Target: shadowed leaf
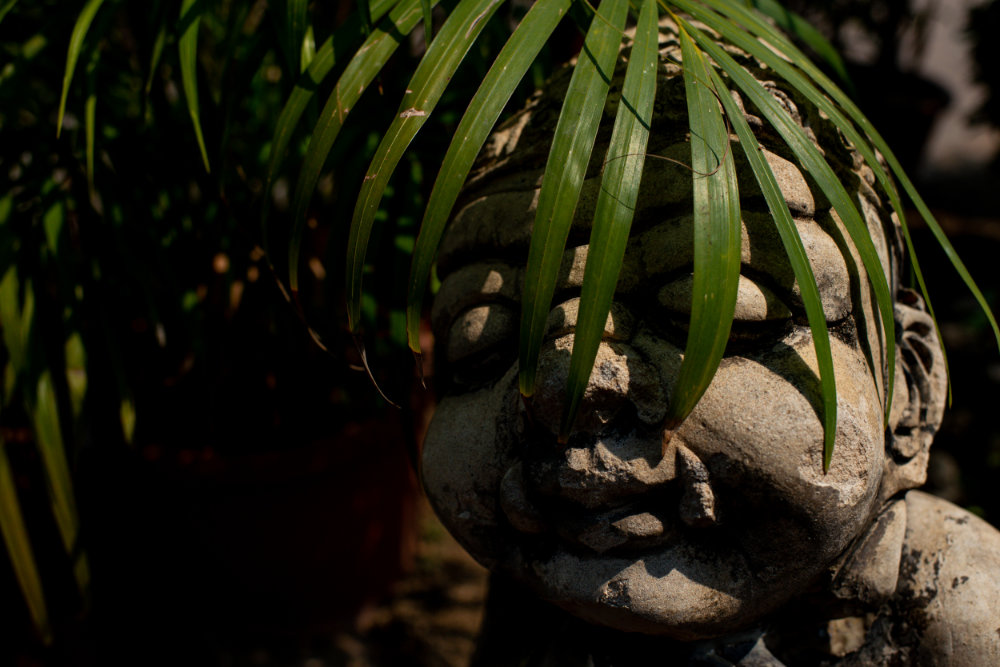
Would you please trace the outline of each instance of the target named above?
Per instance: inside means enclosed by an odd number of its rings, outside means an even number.
[[[690,127],[693,182],[694,267],[690,324],[683,361],[669,401],[666,428],[669,433],[689,414],[709,386],[724,353],[733,321],[739,280],[741,232],[739,194],[727,127],[710,78],[709,65],[704,55],[693,43],[689,34],[690,26],[682,22],[680,28],[684,78]]]
[[[39,378],[34,398],[30,406],[37,446],[40,452],[54,514],[65,549],[75,561],[77,557],[78,517],[73,492],[73,487],[63,441],[54,386],[49,372],[45,370]],[[86,593],[89,583],[89,575],[85,570],[77,572],[77,583],[81,593]]]
[[[96,78],[97,65],[99,58],[99,50],[95,48],[87,67],[87,97],[85,103],[85,141],[86,171],[88,186],[88,191],[92,200],[97,196],[94,185],[94,163],[95,141],[96,109],[96,97],[97,93]]]
[[[358,332],[361,322],[362,276],[367,246],[376,213],[389,179],[407,147],[432,112],[455,71],[495,11],[499,8],[503,0],[467,0],[456,7],[421,60],[407,87],[395,118],[380,142],[363,182],[355,208],[348,240],[346,275],[347,309],[349,325],[352,332]]]
[[[73,419],[78,419],[82,413],[87,387],[86,360],[86,352],[82,338],[78,332],[74,331],[68,336],[64,348],[66,371],[66,379]]]
[[[433,38],[433,28],[432,5],[430,0],[421,0],[421,8],[423,19],[425,44],[429,45]]]
[[[285,157],[289,143],[299,123],[301,116],[314,97],[319,86],[336,64],[342,62],[356,42],[361,40],[360,16],[352,14],[321,46],[315,53],[305,72],[301,75],[285,103],[275,125],[275,131],[271,141],[262,209],[262,221],[266,221],[267,214],[269,209],[271,189],[281,164]],[[376,20],[380,20],[396,0],[379,0],[371,7]],[[265,232],[263,238],[268,239]]]
[[[539,0],[529,11],[500,53],[474,96],[457,129],[443,161],[428,202],[413,253],[407,302],[407,338],[410,349],[415,353],[420,354],[419,328],[423,299],[436,251],[451,211],[474,161],[504,107],[544,44],[568,9],[572,0]]]
[[[290,71],[297,74],[305,68],[299,64],[302,62],[301,53],[306,31],[307,22],[308,0],[286,0],[286,15],[285,19],[286,27],[286,47],[290,65]]]
[[[362,26],[366,35],[371,33],[373,26],[373,13],[370,0],[358,0],[357,3],[358,10],[361,18]]]
[[[0,22],[2,22],[4,17],[11,11],[16,4],[18,0],[6,0],[6,2],[0,3]]]
[[[178,41],[179,60],[182,82],[189,114],[191,118],[196,138],[206,172],[210,171],[209,160],[200,122],[197,79],[197,58],[198,30],[200,23],[200,17],[204,10],[204,2],[200,0],[183,0],[181,7],[180,23],[183,27],[183,31]]]
[[[148,96],[152,89],[153,82],[166,42],[168,25],[166,21],[162,21],[155,37],[151,53],[149,71],[147,79],[144,88],[145,95]]]
[[[68,47],[66,63],[57,117],[57,137],[60,136],[68,93],[74,70],[87,33],[97,12],[105,0],[88,0],[79,15],[73,29]]]
[[[53,639],[41,583],[17,495],[15,483],[4,443],[0,437],[0,528],[14,572],[28,607],[33,622],[42,640],[47,646]]]
[[[591,374],[606,324],[622,264],[640,187],[655,98],[658,67],[658,13],[656,0],[644,0],[640,12],[616,118],[605,160],[601,188],[595,210],[567,384],[567,397],[559,437],[564,440],[568,438]]]
[[[523,289],[519,353],[519,382],[521,395],[529,397],[534,393],[536,368],[560,266],[607,97],[610,83],[618,57],[628,6],[625,0],[606,0],[600,7],[600,15],[595,14],[573,72],[554,134],[538,200]]]
[[[405,0],[396,6],[370,35],[346,67],[321,112],[309,143],[293,196],[292,211],[292,228],[289,246],[289,285],[293,293],[298,290],[298,261],[307,208],[329,153],[350,111],[400,44],[402,36],[409,34],[420,19],[419,0]],[[302,97],[302,109],[306,100]]]
[[[20,299],[20,285],[15,267],[9,267],[0,283],[0,321],[3,325],[0,329],[3,335],[3,341],[7,351],[9,360],[15,376],[20,376],[24,371],[29,361],[28,350],[28,342],[33,320],[34,296],[29,283],[25,290],[23,306]]]

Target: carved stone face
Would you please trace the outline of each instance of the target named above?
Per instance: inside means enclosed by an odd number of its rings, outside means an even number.
[[[433,310],[440,376],[448,387],[427,434],[422,459],[423,482],[434,507],[450,531],[482,563],[527,584],[542,597],[587,620],[620,629],[688,639],[723,635],[746,626],[823,580],[889,496],[922,483],[929,440],[940,418],[944,373],[929,321],[910,296],[896,307],[905,332],[898,350],[895,395],[888,432],[883,422],[885,353],[875,301],[857,253],[830,207],[793,164],[775,152],[765,151],[794,215],[817,280],[830,331],[838,395],[839,417],[832,468],[824,475],[818,374],[812,339],[794,277],[764,203],[734,144],[744,213],[742,273],[730,346],[709,389],[662,453],[661,426],[682,358],[689,314],[692,256],[689,172],[668,161],[648,160],[640,203],[614,305],[573,435],[565,447],[556,443],[591,218],[605,148],[596,146],[540,357],[537,395],[524,402],[518,394],[517,340],[524,261],[547,144],[535,139],[552,120],[563,83],[556,81],[545,96],[497,132],[445,240],[438,265],[444,279]],[[871,175],[813,113],[797,110],[792,100],[776,92],[802,118],[832,159],[843,162],[846,183],[857,195],[893,286],[896,240],[885,237],[892,224],[871,185]],[[665,64],[658,95],[675,111],[658,111],[649,152],[683,161],[688,157],[679,77]]]

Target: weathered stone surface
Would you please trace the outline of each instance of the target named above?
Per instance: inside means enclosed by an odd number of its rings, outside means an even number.
[[[831,590],[837,597],[847,600],[857,600],[877,606],[889,599],[897,589],[901,557],[907,525],[907,503],[897,499],[884,509],[848,556],[846,564],[835,579]]]
[[[676,163],[689,160],[680,70],[676,34],[665,23],[661,41],[662,61],[650,151],[669,160],[648,159],[632,236],[595,366],[568,443],[557,442],[604,146],[596,146],[564,259],[539,361],[536,391],[528,400],[518,396],[516,343],[526,254],[550,132],[557,116],[566,74],[495,134],[479,161],[442,246],[439,268],[443,281],[431,318],[445,357],[437,370],[450,390],[442,399],[425,441],[422,468],[427,495],[449,530],[481,562],[605,633],[643,633],[698,664],[699,657],[731,655],[729,664],[796,664],[819,649],[829,664],[994,664],[1000,662],[999,532],[950,504],[910,491],[924,482],[929,445],[943,414],[946,379],[938,342],[919,297],[897,286],[901,241],[870,171],[826,119],[744,54],[734,52],[819,145],[859,204],[896,301],[896,379],[888,426],[884,425],[887,363],[882,327],[861,257],[830,204],[740,98],[791,211],[817,282],[828,327],[838,393],[838,419],[832,468],[823,472],[823,432],[816,354],[798,286],[765,204],[734,142],[743,211],[740,288],[729,349],[706,392],[689,417],[666,436],[664,423],[683,355],[690,310],[692,258],[691,173]],[[828,639],[821,649],[805,644],[822,635]]]

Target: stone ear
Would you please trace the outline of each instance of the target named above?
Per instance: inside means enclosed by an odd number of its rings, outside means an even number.
[[[925,482],[930,444],[941,423],[947,394],[947,378],[944,359],[932,319],[926,312],[924,302],[915,291],[900,288],[895,306],[895,319],[897,344],[894,395],[886,434],[887,474],[883,486],[883,495],[887,498],[901,491],[920,486]]]

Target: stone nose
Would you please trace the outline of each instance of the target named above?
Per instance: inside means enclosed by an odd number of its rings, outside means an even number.
[[[657,425],[662,422],[666,413],[667,397],[656,369],[643,359],[626,343],[614,341],[602,341],[577,416],[570,432],[570,436],[596,436],[640,425],[629,421],[636,421],[648,427]],[[573,338],[571,333],[545,345],[539,358],[536,392],[527,404],[533,423],[553,437],[558,436],[563,417]]]

